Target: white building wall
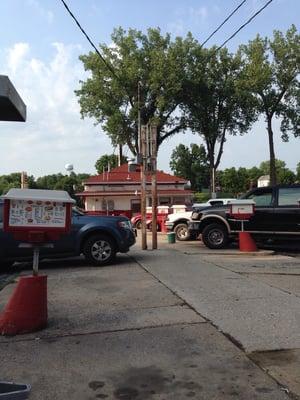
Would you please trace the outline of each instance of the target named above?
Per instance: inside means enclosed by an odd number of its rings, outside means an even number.
[[[114,210],[130,210],[131,208],[131,197],[120,196],[110,196],[106,197],[105,198],[106,202],[113,201],[114,203]],[[100,197],[87,197],[86,200],[86,211],[104,211],[102,207],[103,202],[103,198],[102,196]]]
[[[85,191],[102,191],[100,192],[114,191],[118,192],[119,191],[131,191],[135,192],[136,190],[140,191],[141,186],[140,184],[124,185],[121,184],[117,185],[105,185],[99,184],[97,185],[85,185],[84,188]],[[183,190],[185,185],[181,184],[167,184],[163,185],[158,183],[157,188],[160,190],[170,190],[179,189]],[[147,188],[151,189],[151,185],[152,184],[148,183]]]

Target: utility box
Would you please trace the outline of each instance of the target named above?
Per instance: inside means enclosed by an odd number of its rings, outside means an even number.
[[[231,217],[237,220],[247,220],[254,215],[255,211],[255,202],[252,200],[248,200],[244,199],[246,200],[232,200],[228,203],[230,207],[230,217]]]
[[[7,232],[11,232],[16,240],[32,243],[43,243],[59,239],[61,235],[70,231],[71,225],[71,210],[72,206],[75,202],[66,191],[26,189],[10,189],[8,193],[2,197],[4,200],[4,219],[3,230]]]

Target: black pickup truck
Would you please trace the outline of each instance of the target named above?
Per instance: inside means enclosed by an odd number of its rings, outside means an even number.
[[[250,232],[256,241],[271,244],[282,243],[286,243],[298,245],[300,250],[300,185],[278,185],[273,187],[263,187],[252,190],[242,197],[244,199],[252,199],[255,203],[255,214],[248,221],[244,223],[244,230]],[[229,214],[230,205],[224,206],[220,205],[207,208],[198,212],[193,212],[188,228],[191,235],[197,235],[201,234],[203,243],[208,247],[214,249],[220,249],[226,247],[230,240],[236,237],[241,228],[241,222],[232,220]]]

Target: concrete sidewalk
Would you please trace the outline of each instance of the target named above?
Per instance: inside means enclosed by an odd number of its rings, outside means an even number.
[[[228,335],[247,352],[286,349],[300,348],[300,298],[293,294],[248,276],[239,274],[230,270],[226,262],[224,255],[210,259],[205,256],[187,254],[170,247],[153,252],[142,252],[138,251],[132,252],[134,259],[161,282],[183,299],[201,315],[211,322],[224,333]],[[243,257],[239,260],[243,262]]]
[[[281,400],[289,398],[278,384],[251,361],[244,352],[237,347],[178,296],[155,277],[127,256],[120,256],[117,264],[103,268],[88,267],[81,263],[55,261],[44,264],[44,272],[48,273],[49,325],[47,329],[31,334],[12,337],[1,337],[0,344],[1,359],[0,366],[0,376],[2,380],[12,380],[32,384],[31,400],[56,400],[71,398],[75,400],[107,399],[140,400],[144,399],[165,400],[192,398],[204,400],[251,399]],[[165,264],[165,257],[174,262],[173,251],[141,252],[136,250],[135,257],[149,269],[164,269],[172,275],[174,271]],[[10,285],[0,292],[0,310],[4,306],[14,286]],[[177,254],[177,268],[184,257]]]

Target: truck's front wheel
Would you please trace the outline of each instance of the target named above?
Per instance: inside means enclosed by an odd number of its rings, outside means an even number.
[[[227,230],[225,226],[217,223],[211,223],[213,224],[208,225],[203,229],[202,234],[202,240],[205,245],[209,248],[214,249],[220,249],[225,248],[228,243],[229,239]]]
[[[175,234],[178,241],[186,241],[190,240],[190,235],[189,233],[187,224],[183,223],[181,223],[177,225],[176,226],[174,229]]]
[[[105,265],[111,263],[115,259],[116,253],[116,249],[114,241],[108,236],[104,234],[96,234],[87,239],[84,245],[83,250],[84,255],[87,261],[94,265],[100,266]]]

